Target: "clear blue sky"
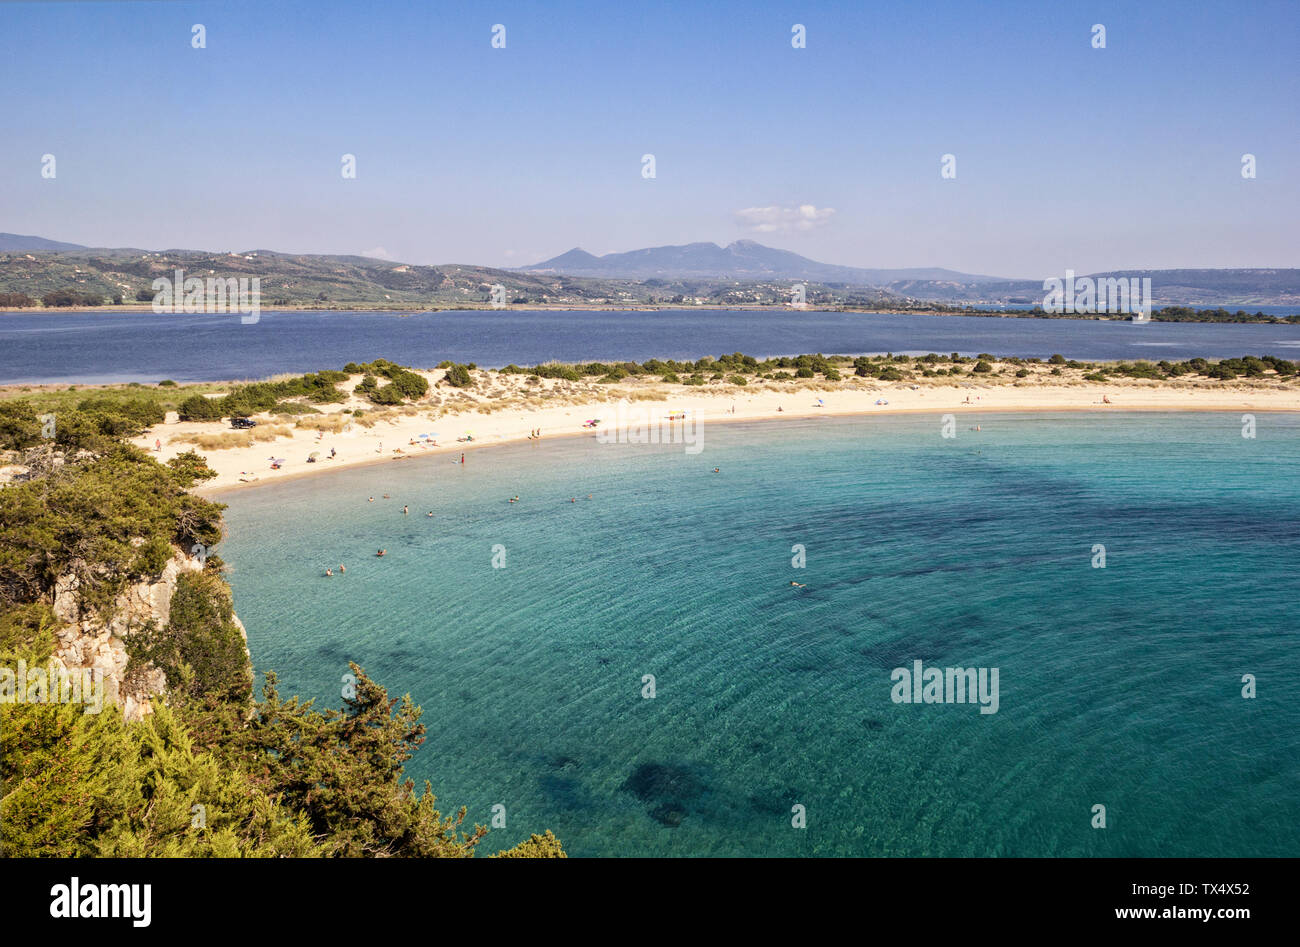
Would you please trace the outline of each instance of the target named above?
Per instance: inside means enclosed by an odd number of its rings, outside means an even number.
[[[1293,0],[1028,2],[747,3],[22,2],[0,4],[0,62],[5,122],[0,141],[0,229],[97,246],[386,253],[405,262],[523,265],[579,245],[597,253],[674,243],[750,238],[828,262],[872,267],[945,266],[969,272],[1032,278],[1117,267],[1300,266],[1300,4]],[[1241,179],[1241,155],[1257,155],[1258,179]],[[956,155],[957,179],[940,179],[940,156]],[[41,179],[41,155],[56,155],[57,178]],[[355,181],[339,174],[344,153],[358,157]],[[194,23],[207,27],[207,49],[190,47]],[[807,49],[790,47],[795,22],[807,27]],[[642,179],[640,158],[654,153],[658,177]],[[494,23],[506,25],[506,49],[490,47]],[[1107,29],[1105,50],[1090,45],[1094,22]],[[817,208],[803,230],[793,225],[804,205]]]

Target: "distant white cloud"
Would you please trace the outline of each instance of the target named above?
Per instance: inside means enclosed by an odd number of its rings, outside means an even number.
[[[366,257],[393,261],[396,258],[381,246],[371,249],[362,251],[360,255]]]
[[[791,207],[771,206],[746,208],[735,212],[736,221],[745,229],[755,233],[800,232],[808,231],[826,224],[836,212],[833,208],[819,208],[809,203]]]

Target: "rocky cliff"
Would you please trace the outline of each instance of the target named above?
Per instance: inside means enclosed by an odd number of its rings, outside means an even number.
[[[131,632],[151,622],[161,627],[167,624],[178,577],[184,573],[202,571],[201,559],[188,557],[177,550],[156,579],[131,585],[118,595],[107,615],[81,613],[77,578],[71,574],[60,577],[55,586],[54,612],[57,620],[55,659],[71,672],[90,668],[97,680],[102,679],[105,702],[118,704],[127,720],[138,720],[152,712],[151,698],[166,691],[166,677],[160,669],[149,664],[127,676],[128,655],[125,642]],[[235,622],[247,643],[247,632],[236,616]]]

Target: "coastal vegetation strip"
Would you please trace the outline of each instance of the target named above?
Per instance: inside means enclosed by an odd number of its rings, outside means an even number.
[[[549,363],[492,370],[446,361],[431,369],[413,369],[385,359],[258,382],[95,386],[18,385],[0,389],[0,432],[13,446],[0,456],[0,485],[40,474],[42,445],[66,452],[102,450],[104,444],[127,441],[160,461],[193,467],[192,452],[201,451],[217,475],[195,488],[203,494],[289,476],[525,439],[535,442],[545,435],[615,434],[636,418],[698,422],[948,410],[1300,410],[1300,364],[1267,355],[1213,360],[1090,362],[1054,355],[1046,359],[951,354],[854,356],[813,354],[761,359],[738,352],[688,361]]]
[[[109,435],[139,432],[160,423],[172,411],[184,422],[260,415],[301,428],[326,428],[334,424],[318,417],[330,406],[357,404],[341,412],[364,424],[385,408],[417,405],[442,407],[473,400],[476,407],[513,406],[544,393],[544,381],[559,381],[564,394],[576,395],[618,391],[628,384],[669,397],[677,388],[710,390],[755,386],[788,391],[810,383],[853,384],[858,380],[955,385],[967,380],[1006,385],[1136,381],[1210,385],[1225,382],[1250,385],[1288,383],[1300,379],[1300,363],[1266,355],[1219,359],[1082,361],[1055,354],[1045,359],[998,356],[989,353],[861,356],[809,354],[761,359],[738,352],[693,360],[651,359],[641,362],[544,363],[528,367],[511,364],[493,371],[445,360],[432,370],[417,370],[383,359],[305,374],[244,383],[207,382],[181,385],[167,378],[152,386],[137,382],[106,385],[0,385],[0,401],[27,401],[33,411],[62,413],[59,437],[74,438],[93,427]],[[7,423],[21,427],[28,408],[9,407]]]

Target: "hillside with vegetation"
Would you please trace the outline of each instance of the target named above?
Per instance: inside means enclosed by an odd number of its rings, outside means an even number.
[[[824,266],[789,253],[745,242],[723,249],[710,244],[658,248],[654,252],[712,250],[693,262],[674,252],[665,261],[645,250],[599,258],[576,250],[533,268],[505,269],[468,265],[418,266],[359,256],[293,255],[264,250],[219,253],[173,250],[157,252],[134,249],[0,250],[0,309],[91,309],[105,307],[148,307],[154,298],[154,279],[174,280],[176,271],[206,280],[260,278],[261,308],[414,310],[481,309],[491,306],[494,286],[504,289],[504,306],[537,308],[728,307],[790,307],[795,285],[803,285],[808,308],[871,312],[935,312],[943,314],[1032,318],[1127,318],[1123,315],[1051,314],[1027,306],[1042,301],[1041,283],[973,277],[941,270],[887,271]],[[1125,271],[1114,276],[1152,275],[1156,321],[1201,322],[1300,322],[1300,316],[1278,317],[1244,306],[1300,303],[1300,270],[1191,270],[1187,271]],[[733,252],[743,244],[746,254]]]
[[[154,299],[153,279],[174,279],[175,269],[182,269],[187,277],[222,279],[259,277],[262,308],[367,309],[482,309],[490,305],[492,286],[504,287],[506,305],[570,307],[600,306],[737,305],[784,305],[790,303],[793,281],[708,279],[687,277],[668,279],[606,279],[530,273],[468,265],[416,266],[363,257],[294,255],[263,251],[212,253],[188,251],[88,250],[65,252],[0,252],[0,307],[51,308],[145,305]],[[881,290],[806,282],[807,302],[812,305],[907,305],[907,300]]]
[[[404,766],[425,739],[426,726],[409,696],[395,698],[353,663],[354,684],[337,709],[282,695],[274,672],[256,689],[251,661],[219,556],[209,551],[222,540],[222,505],[193,495],[189,490],[214,475],[192,450],[162,465],[125,440],[152,425],[181,393],[165,386],[38,404],[22,398],[0,401],[0,461],[23,475],[0,482],[0,847],[5,856],[258,857],[368,856],[471,857],[488,830],[466,825],[466,809],[444,815],[428,782],[419,790],[404,775]],[[128,656],[122,687],[152,679],[158,688],[140,714],[128,715],[111,704],[94,714],[78,703],[45,702],[46,691],[15,692],[18,665],[44,669],[53,658],[66,663],[68,642],[120,635]],[[120,627],[124,590],[165,586],[171,602],[159,621]],[[325,391],[330,383],[310,376],[235,392],[252,406],[261,398]],[[560,843],[547,831],[501,854],[517,857],[564,857]],[[395,365],[369,365],[393,386],[412,385]]]

